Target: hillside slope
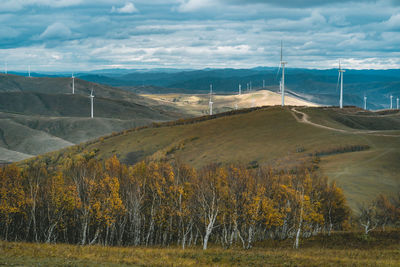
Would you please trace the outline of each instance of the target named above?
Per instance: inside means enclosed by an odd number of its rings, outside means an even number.
[[[115,132],[156,122],[173,120],[188,116],[185,112],[173,106],[112,87],[95,84],[77,79],[75,81],[75,94],[71,94],[71,78],[29,78],[20,76],[0,74],[0,145],[4,154],[0,157],[0,163],[11,162],[24,159],[33,155],[37,155],[56,150]],[[93,87],[95,91],[94,108],[94,119],[90,119],[90,101],[88,94]]]
[[[297,164],[313,153],[321,157],[321,171],[331,179],[335,179],[343,187],[352,207],[356,209],[357,203],[368,200],[382,191],[386,193],[394,192],[400,184],[400,133],[398,124],[400,113],[386,115],[349,108],[342,110],[331,108],[267,107],[253,110],[240,110],[233,115],[221,114],[211,117],[207,116],[191,121],[181,121],[175,126],[171,123],[127,132],[93,141],[72,149],[67,153],[74,153],[85,150],[96,151],[96,157],[105,159],[115,154],[124,162],[131,164],[144,159],[176,159],[198,167],[211,163],[222,163],[239,162],[250,166],[269,165],[284,169]],[[371,117],[371,129],[361,129],[352,128],[332,119],[331,116],[364,120],[365,115]],[[374,125],[386,125],[386,131],[376,130]],[[307,120],[303,120],[304,115],[297,113],[299,112],[308,116]],[[392,118],[387,124],[388,116]]]
[[[7,74],[7,75],[0,73],[0,93],[20,92],[21,93],[33,93],[48,94],[52,95],[59,94],[63,95],[68,94],[72,94],[72,79],[63,77],[31,77],[31,78],[22,76]],[[168,112],[175,112],[179,113],[180,111],[171,106],[160,105],[160,103],[156,101],[143,97],[131,92],[114,87],[95,83],[75,78],[75,95],[81,95],[85,97],[88,97],[92,89],[96,97],[113,100],[121,100],[127,102],[131,102],[140,105],[150,106]],[[3,95],[3,98],[7,95]]]
[[[33,92],[8,92],[4,93],[0,93],[0,111],[12,112],[29,115],[59,116],[80,117],[90,117],[90,100],[88,96],[78,94],[74,95],[70,94],[48,94]],[[130,101],[100,97],[94,97],[94,113],[96,117],[127,119],[143,119],[164,120],[173,119],[177,112],[171,112],[171,114],[161,108],[156,107]]]

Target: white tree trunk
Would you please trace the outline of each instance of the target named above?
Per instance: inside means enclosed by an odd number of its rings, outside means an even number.
[[[299,241],[301,230],[303,219],[303,208],[304,202],[303,204],[304,198],[304,192],[302,192],[301,199],[301,203],[299,223],[296,235],[295,243],[294,245],[295,249],[298,249],[299,245]]]
[[[206,250],[207,248],[209,238],[213,229],[216,218],[218,213],[218,208],[215,213],[209,217],[210,219],[206,229],[206,231],[203,242],[203,250]]]

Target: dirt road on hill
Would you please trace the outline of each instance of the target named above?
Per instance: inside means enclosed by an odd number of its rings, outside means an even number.
[[[334,128],[327,126],[315,123],[311,121],[309,115],[303,112],[296,110],[296,108],[291,108],[291,112],[294,117],[299,123],[303,123],[311,125],[315,127],[316,127],[333,131],[351,134],[365,134],[377,136],[390,137],[400,137],[400,135],[396,135],[384,134],[380,133],[383,131],[367,131],[369,130],[361,131],[353,131],[341,129]],[[295,114],[296,113],[301,115],[301,119]]]

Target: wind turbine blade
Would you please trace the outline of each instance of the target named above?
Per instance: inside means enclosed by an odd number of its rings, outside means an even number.
[[[338,72],[338,77],[336,89],[336,92],[338,92],[339,85],[341,72]]]
[[[277,80],[277,78],[280,72],[281,66],[281,64],[279,64],[279,66],[278,70],[276,74],[275,80]]]

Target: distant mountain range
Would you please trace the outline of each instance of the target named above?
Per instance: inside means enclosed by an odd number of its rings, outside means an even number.
[[[238,84],[242,85],[243,90],[247,90],[247,84],[251,85],[252,89],[262,89],[264,79],[266,88],[278,92],[280,76],[277,72],[277,68],[258,67],[253,69],[212,69],[180,71],[176,69],[134,70],[102,70],[77,74],[81,79],[107,85],[116,86],[128,90],[140,93],[204,93],[209,91],[209,84],[213,83],[213,88],[217,93],[232,94],[237,92]],[[400,69],[390,70],[346,70],[344,77],[344,104],[362,107],[364,95],[368,97],[368,109],[382,109],[389,108],[391,93],[396,99],[400,94]],[[322,70],[287,68],[286,73],[286,84],[288,91],[309,101],[325,105],[338,105],[339,94],[338,81],[338,73],[336,69]]]
[[[155,93],[159,94],[170,93],[204,93],[209,91],[209,84],[212,83],[215,92],[223,94],[234,94],[241,83],[243,90],[247,90],[247,84],[256,90],[262,88],[264,79],[266,88],[273,91],[278,91],[280,76],[277,68],[267,67],[257,67],[250,69],[206,69],[200,70],[165,68],[147,69],[106,69],[75,73],[75,76],[84,80],[111,86],[138,93]],[[364,95],[368,97],[368,109],[385,109],[390,107],[390,95],[394,95],[394,105],[397,97],[400,97],[400,69],[378,70],[350,70],[344,72],[344,104],[362,107]],[[339,94],[337,69],[319,70],[315,69],[287,68],[285,84],[289,93],[313,102],[325,105],[338,105]],[[63,77],[70,76],[70,73],[53,72],[49,73],[31,73],[36,77]],[[14,73],[26,77],[27,73]]]

